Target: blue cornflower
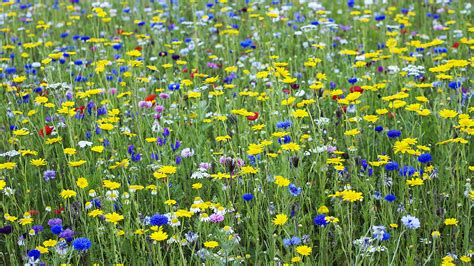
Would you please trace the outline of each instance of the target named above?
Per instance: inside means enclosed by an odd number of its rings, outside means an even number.
[[[174,145],[172,144],[170,144],[171,147],[173,151],[176,151],[181,146],[181,142],[178,140],[176,140]]]
[[[427,153],[423,154],[422,154],[418,156],[418,161],[422,163],[427,163],[431,161],[432,159],[432,158],[431,154]]]
[[[301,243],[301,239],[299,237],[293,236],[291,239],[291,244],[294,245],[299,245]]]
[[[375,18],[376,21],[381,21],[385,19],[386,18],[385,15],[379,15],[375,16]]]
[[[406,226],[409,229],[416,229],[420,227],[420,223],[419,219],[415,217],[410,215],[407,215],[402,217],[401,221],[405,227]]]
[[[247,193],[242,196],[243,200],[248,201],[252,200],[254,198],[253,194],[249,193]]]
[[[322,214],[320,214],[318,215],[313,218],[313,222],[315,225],[323,227],[329,224],[329,222],[327,222],[325,218],[326,218],[326,215]]]
[[[276,127],[279,128],[286,129],[290,127],[291,127],[292,123],[291,121],[279,121],[281,122],[277,122]]]
[[[380,191],[375,191],[373,195],[372,196],[374,199],[379,200],[381,199],[382,195]]]
[[[180,84],[176,83],[171,83],[173,84],[169,84],[168,89],[172,91],[175,91],[180,89]]]
[[[82,238],[78,238],[73,241],[72,244],[75,250],[81,251],[85,251],[89,249],[91,246],[91,242],[88,238],[84,237],[80,237]]]
[[[240,44],[243,48],[247,48],[248,47],[252,44],[252,40],[251,39],[247,39],[245,40],[240,42]]]
[[[302,189],[301,187],[297,187],[293,184],[290,184],[288,187],[289,191],[293,196],[297,196],[301,193]]]
[[[28,253],[28,257],[33,258],[34,261],[38,260],[40,258],[41,254],[39,250],[35,249],[31,250]]]
[[[358,81],[357,78],[353,77],[354,78],[349,78],[348,81],[350,84],[354,84]]]
[[[461,87],[461,82],[457,81],[457,82],[455,81],[453,81],[449,83],[448,86],[452,89],[459,89],[457,88]]]
[[[375,129],[376,132],[380,132],[383,131],[383,127],[381,126],[376,126]]]
[[[127,152],[132,155],[133,153],[134,155],[134,145],[129,145],[127,149]]]
[[[168,224],[168,217],[164,215],[160,214],[154,214],[150,219],[150,224],[154,226],[160,226]]]
[[[386,170],[389,171],[397,170],[398,168],[399,167],[397,162],[390,162],[386,164],[385,167]]]
[[[401,131],[397,130],[390,130],[387,132],[387,136],[390,138],[397,138],[401,136]]]
[[[287,135],[287,136],[282,137],[284,138],[279,138],[278,140],[279,144],[286,144],[290,142],[291,142],[291,137]]]
[[[51,227],[51,232],[56,235],[59,235],[62,231],[63,227],[62,229],[62,225],[55,225]]]
[[[396,200],[396,196],[392,195],[393,194],[389,194],[385,196],[384,199],[389,202],[392,202]]]
[[[399,175],[402,176],[412,176],[416,171],[416,169],[414,167],[410,166],[405,166],[399,170]]]
[[[291,246],[291,239],[290,238],[286,238],[284,239],[283,240],[283,245],[286,247]]]
[[[134,162],[142,160],[141,159],[141,154],[132,154],[131,156],[131,160],[134,161]]]

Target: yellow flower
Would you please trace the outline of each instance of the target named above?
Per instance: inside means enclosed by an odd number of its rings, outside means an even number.
[[[197,190],[202,188],[203,184],[202,186],[202,183],[194,183],[192,186],[192,188]]]
[[[245,166],[241,168],[241,172],[244,174],[254,174],[258,173],[258,169],[256,169],[251,166]]]
[[[2,191],[6,185],[6,184],[5,180],[1,179],[0,180],[0,191]]]
[[[378,120],[378,116],[374,115],[367,115],[363,117],[363,119],[369,122],[374,123]]]
[[[64,150],[64,154],[71,155],[77,154],[76,153],[76,149],[72,148],[65,148]]]
[[[468,256],[464,256],[466,255],[460,257],[460,259],[461,261],[467,263],[471,262],[471,258]]]
[[[348,201],[352,202],[357,201],[362,201],[363,199],[363,194],[362,192],[358,192],[351,190],[345,190],[341,192],[342,194],[342,198],[344,201]]]
[[[302,109],[298,109],[294,111],[293,111],[291,115],[296,118],[301,118],[308,117],[309,115],[307,111]]]
[[[120,183],[108,180],[104,180],[103,182],[103,186],[106,188],[111,190],[116,189],[121,187],[121,184]]]
[[[296,256],[292,258],[291,261],[293,263],[297,263],[302,261],[302,258],[298,256]],[[288,265],[287,263],[286,265]]]
[[[423,179],[419,178],[413,178],[411,179],[406,181],[406,184],[412,187],[415,186],[420,186],[424,184],[424,183]]]
[[[206,241],[205,243],[204,241],[204,245],[206,248],[210,248],[212,249],[219,246],[219,243],[216,241]]]
[[[98,153],[102,153],[104,149],[104,146],[99,146],[101,145],[97,146],[91,147],[91,151],[97,152]]]
[[[163,166],[159,168],[157,172],[159,172],[165,174],[172,174],[176,173],[176,167],[172,166]]]
[[[437,238],[441,236],[439,235],[441,235],[439,231],[433,231],[431,234],[431,235],[433,238]]]
[[[39,96],[35,98],[35,103],[39,104],[43,104],[48,102],[48,98],[43,96]]]
[[[177,213],[175,213],[178,218],[182,217],[186,217],[188,218],[192,217],[192,216],[194,213],[190,211],[180,209],[175,212]]]
[[[68,190],[62,190],[60,194],[61,197],[65,199],[73,197],[75,197],[77,193],[75,191],[67,189]]]
[[[353,130],[348,130],[344,132],[344,135],[347,136],[352,136],[357,135],[361,132],[360,131],[359,129],[351,129]]]
[[[171,206],[176,204],[177,202],[175,200],[169,199],[170,200],[166,200],[164,203],[167,205]]]
[[[22,225],[27,225],[32,223],[33,221],[33,219],[31,218],[23,218],[19,220],[19,223]]]
[[[111,213],[105,214],[105,218],[107,222],[110,222],[115,224],[123,220],[124,218],[124,216],[119,214],[115,212]]]
[[[291,143],[283,144],[282,143],[281,148],[286,151],[299,151],[300,149],[300,145],[297,144],[293,142],[289,142]]]
[[[5,169],[11,170],[16,167],[17,164],[14,162],[7,162],[5,163],[1,163],[0,166],[0,170]]]
[[[455,218],[447,218],[444,220],[444,224],[447,225],[452,225],[457,226],[458,224],[458,220]]]
[[[273,224],[278,225],[284,225],[288,220],[288,219],[287,215],[283,214],[277,214],[275,218],[273,220]]]
[[[97,209],[90,211],[88,214],[88,216],[92,217],[96,217],[103,214],[103,211],[99,209]]]
[[[40,251],[41,254],[45,254],[50,252],[49,251],[46,247],[41,246],[37,246],[36,248],[39,252]]]
[[[114,128],[113,124],[103,123],[105,124],[100,124],[98,127],[103,130],[109,131],[113,129]]]
[[[317,211],[318,213],[323,214],[329,213],[329,210],[326,206],[322,205],[324,206],[320,206]]]
[[[57,242],[56,240],[50,239],[45,241],[44,240],[43,245],[46,247],[52,247],[56,246]]]
[[[282,176],[275,176],[275,184],[276,184],[280,187],[285,187],[289,186],[290,182],[290,180]]]
[[[87,187],[88,186],[88,182],[86,178],[82,177],[81,177],[76,181],[76,185],[80,188],[83,189]]]
[[[78,167],[86,163],[86,161],[84,160],[80,160],[78,161],[72,161],[67,164],[71,167]]]
[[[163,231],[162,227],[159,227],[159,230],[154,232],[150,235],[150,238],[155,241],[159,241],[157,242],[163,241],[167,239],[168,239],[168,237],[167,233]]]
[[[456,111],[448,109],[444,109],[440,111],[439,114],[442,118],[452,118],[456,117],[458,113]]]
[[[48,165],[47,164],[47,162],[42,158],[38,158],[40,159],[33,159],[29,162],[33,165],[37,167],[42,166]]]
[[[310,255],[312,251],[312,248],[308,246],[304,245],[303,245],[296,247],[296,252],[301,255],[306,256]]]
[[[264,145],[258,144],[250,144],[248,148],[247,153],[250,155],[256,155],[263,152],[264,151],[263,146]]]

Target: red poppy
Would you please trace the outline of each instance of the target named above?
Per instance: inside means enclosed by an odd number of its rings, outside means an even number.
[[[347,106],[345,105],[341,107],[342,110],[345,114],[347,111]]]
[[[37,133],[42,137],[44,137],[45,132],[47,134],[45,135],[50,135],[54,129],[54,127],[53,126],[49,126],[47,125]]]
[[[193,78],[194,78],[195,74],[200,72],[198,72],[198,69],[197,69],[193,69],[191,73],[190,72],[190,77]]]
[[[148,95],[145,99],[145,101],[150,101],[150,102],[154,101],[157,95],[155,94],[152,94]]]
[[[259,114],[258,112],[254,112],[254,115],[252,116],[248,116],[247,117],[246,116],[247,120],[251,121],[255,121],[257,118],[258,120]]]
[[[350,88],[350,92],[358,92],[363,93],[363,89],[359,86],[354,86]]]
[[[459,47],[460,43],[459,42],[455,42],[452,47],[452,48],[457,49]]]
[[[75,110],[76,112],[79,111],[81,115],[82,113],[83,115],[85,108],[85,106],[78,106],[80,107],[76,107]]]
[[[187,73],[188,71],[188,69],[186,67],[182,69],[183,74],[184,73]]]
[[[121,35],[124,31],[123,29],[117,29],[117,34]]]
[[[137,46],[136,48],[135,46],[135,50],[140,51],[142,51],[142,47],[141,46]]]
[[[286,94],[290,94],[292,92],[288,89],[283,89],[282,92]]]
[[[64,211],[64,207],[61,207],[61,208],[54,210],[54,213],[58,215],[62,213]]]
[[[37,210],[29,210],[29,212],[28,210],[29,214],[34,216],[35,215],[39,214],[39,211]]]
[[[333,95],[332,98],[334,100],[336,100],[341,99],[340,95]]]
[[[387,112],[387,116],[390,118],[395,118],[396,116],[396,114],[392,112],[389,112],[388,114]]]

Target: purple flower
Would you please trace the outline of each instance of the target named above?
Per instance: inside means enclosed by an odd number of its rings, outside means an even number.
[[[72,230],[68,228],[68,229],[63,230],[59,235],[60,238],[64,238],[68,242],[72,240],[72,239],[75,234],[76,233]]]
[[[224,216],[219,214],[215,214],[215,213],[211,215],[210,214],[210,218],[209,216],[211,222],[216,223],[222,222],[224,220]]]
[[[51,228],[52,227],[56,225],[61,225],[62,223],[62,222],[61,218],[53,218],[48,220],[48,224]]]
[[[56,172],[53,170],[45,170],[43,174],[45,182],[46,181],[48,181],[52,179],[55,179],[56,175]]]

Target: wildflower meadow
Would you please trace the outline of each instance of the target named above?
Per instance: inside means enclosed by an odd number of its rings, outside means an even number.
[[[402,1],[362,0],[111,0],[107,1],[67,0],[1,0],[0,11],[0,265],[386,265],[472,265],[474,258],[474,191],[472,183],[474,176],[474,97],[474,2],[467,0],[424,0]]]

